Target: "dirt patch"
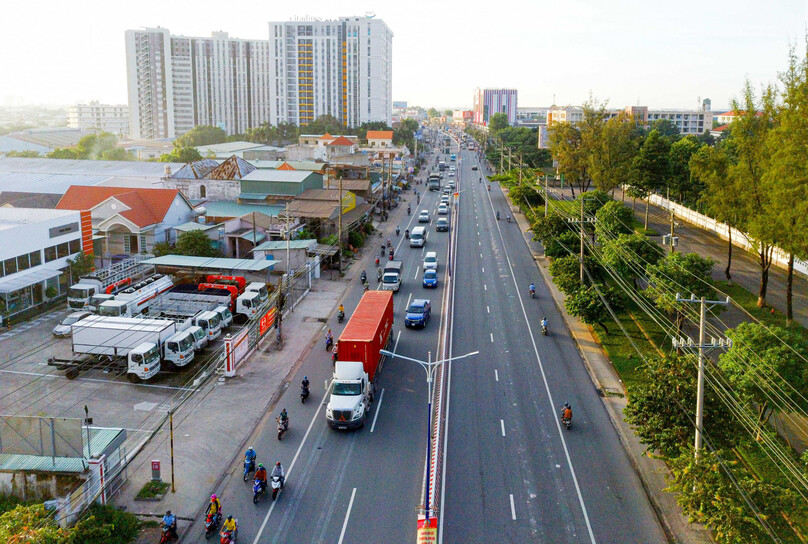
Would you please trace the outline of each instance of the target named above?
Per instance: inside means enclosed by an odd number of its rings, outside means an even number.
[[[326,323],[327,321],[327,317],[304,317],[303,322],[308,323]]]

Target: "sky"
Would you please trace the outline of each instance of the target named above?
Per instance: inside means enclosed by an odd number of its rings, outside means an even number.
[[[304,2],[235,0],[143,0],[125,2],[118,0],[3,0],[0,13],[0,107],[12,100],[28,103],[65,104],[98,100],[104,103],[127,103],[124,30],[160,26],[178,35],[205,36],[219,29],[239,38],[268,39],[268,22],[311,16],[327,19],[375,12],[393,31],[393,99],[427,107],[470,107],[475,87],[517,88],[519,107],[579,104],[591,97],[614,108],[637,104],[655,107],[697,108],[700,99],[711,98],[714,110],[727,107],[748,78],[756,88],[774,81],[787,64],[789,47],[795,44],[804,52],[808,0],[749,1],[573,0],[422,1],[392,2],[309,0]]]

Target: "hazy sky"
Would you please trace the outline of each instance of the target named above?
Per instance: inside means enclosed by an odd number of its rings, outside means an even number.
[[[339,1],[157,0],[122,1],[118,0],[4,0],[0,6],[0,105],[13,95],[29,103],[70,103],[95,99],[109,103],[126,103],[124,30],[157,25],[186,36],[208,36],[217,29],[239,38],[268,39],[268,21],[282,21],[305,15],[330,18],[374,12],[393,30],[393,98],[415,105],[470,106],[474,87],[511,87],[519,90],[519,106],[542,106],[580,103],[591,94],[615,107],[638,103],[652,107],[696,107],[698,98],[711,98],[715,109],[727,106],[747,76],[755,85],[774,80],[785,66],[790,43],[802,45],[806,30],[806,1],[642,0],[422,1],[377,2],[346,0]]]

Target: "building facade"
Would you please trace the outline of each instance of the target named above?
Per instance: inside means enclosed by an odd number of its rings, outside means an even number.
[[[332,115],[349,127],[356,127],[366,122],[380,121],[392,124],[392,32],[382,20],[365,17],[344,17],[336,20],[306,20],[269,23],[271,85],[270,89],[271,121],[273,125],[284,122],[305,126],[321,115]]]
[[[265,40],[246,40],[230,37],[224,32],[214,32],[211,37],[189,37],[172,35],[164,28],[148,29],[126,31],[126,48],[130,135],[134,138],[156,139],[177,137],[199,125],[211,125],[220,127],[228,134],[240,133],[270,120],[270,67],[269,42]]]
[[[646,128],[656,121],[667,120],[671,122],[682,135],[700,135],[712,129],[713,117],[710,107],[710,100],[705,98],[700,109],[693,110],[681,109],[650,109],[646,106],[628,106],[622,109],[609,109],[604,111],[605,118],[609,119],[624,114],[632,116],[638,124]],[[567,106],[561,107],[553,105],[547,112],[547,125],[564,122],[573,124],[583,121],[584,111],[581,106]]]
[[[507,115],[509,124],[514,125],[517,120],[517,102],[518,94],[516,89],[483,89],[477,88],[474,93],[473,109],[474,113],[474,124],[487,125],[490,118],[494,113],[504,113]]]
[[[90,129],[95,129],[126,137],[129,133],[129,108],[125,105],[114,105],[102,104],[95,101],[86,104],[76,104],[67,108],[67,127],[85,130]]]

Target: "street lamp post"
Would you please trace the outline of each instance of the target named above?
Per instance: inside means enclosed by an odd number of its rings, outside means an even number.
[[[427,441],[428,447],[426,461],[428,465],[432,455],[432,434],[431,432],[432,414],[433,378],[436,369],[445,363],[469,357],[478,354],[479,350],[462,355],[435,361],[431,361],[431,350],[428,354],[428,360],[426,361],[408,357],[386,350],[380,350],[381,354],[395,358],[399,358],[417,363],[424,369],[426,376],[428,392],[428,412]],[[426,518],[427,526],[429,525],[430,513],[429,491],[430,485],[430,471],[427,467],[425,489],[425,499],[424,510]]]

